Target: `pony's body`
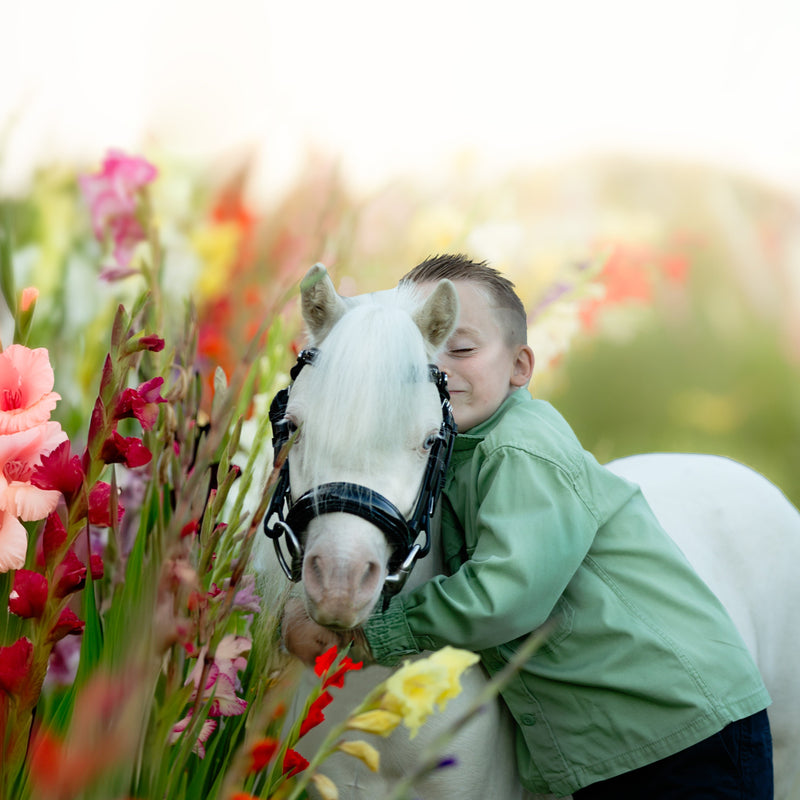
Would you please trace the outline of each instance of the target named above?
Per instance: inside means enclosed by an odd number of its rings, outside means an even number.
[[[446,285],[419,310],[413,298],[395,290],[347,301],[337,297],[324,271],[317,270],[303,290],[303,311],[313,343],[327,359],[303,370],[292,388],[287,412],[302,432],[289,457],[293,498],[322,482],[347,480],[379,491],[407,515],[413,505],[426,459],[426,443],[442,418],[436,388],[422,377],[427,362],[453,329],[455,311]],[[800,584],[793,572],[800,555],[800,515],[770,482],[736,462],[711,456],[677,455],[643,455],[613,462],[609,468],[640,485],[662,524],[728,609],[757,662],[774,702],[769,712],[775,741],[776,797],[788,799],[800,759],[799,681],[795,676],[799,652],[792,615],[800,606]],[[368,520],[332,512],[313,518],[306,528],[302,574],[307,610],[318,623],[340,628],[361,625],[379,599],[391,550],[384,537]],[[416,787],[423,798],[527,798],[516,777],[512,721],[499,700],[460,731],[447,752],[456,754],[457,764],[432,774]],[[388,795],[390,786],[443,727],[447,727],[486,680],[479,667],[468,672],[462,694],[444,713],[435,715],[410,742],[403,730],[375,743],[382,752],[380,775],[373,775],[357,760],[337,753],[322,769],[338,785],[341,798],[378,798]],[[347,712],[389,672],[374,666],[349,675],[345,689],[325,713]],[[442,571],[435,544],[429,557],[418,563],[409,586]],[[323,725],[303,739],[299,748],[313,754],[327,726]]]

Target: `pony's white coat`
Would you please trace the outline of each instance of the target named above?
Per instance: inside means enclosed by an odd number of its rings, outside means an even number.
[[[778,490],[763,477],[736,462],[714,456],[679,454],[650,454],[618,460],[608,465],[613,471],[641,485],[659,520],[726,606],[758,664],[774,702],[769,711],[775,746],[776,798],[790,799],[800,766],[800,679],[796,676],[800,653],[795,615],[800,611],[800,582],[795,575],[800,558],[800,515]],[[394,302],[391,292],[349,303],[334,320],[321,319],[324,341],[316,341],[329,361],[304,369],[293,388],[289,408],[304,428],[290,459],[294,497],[323,480],[346,480],[364,484],[388,496],[402,511],[410,510],[425,465],[418,444],[440,418],[435,386],[416,379],[431,353],[409,322],[406,307],[384,312],[379,307]],[[516,779],[512,722],[501,702],[494,703],[459,732],[447,751],[457,757],[457,766],[439,770],[417,786],[418,796],[427,800],[503,798],[509,800],[528,797]],[[412,742],[402,730],[387,740],[372,741],[381,751],[381,774],[370,773],[359,760],[338,753],[322,769],[339,787],[341,800],[380,799],[443,728],[447,727],[486,679],[479,667],[467,674],[461,697],[427,723]],[[330,514],[309,525],[307,552],[331,551],[333,559],[384,559],[388,553],[383,535],[367,522],[342,514]],[[351,675],[325,714],[330,718],[353,709],[370,688],[389,675],[386,669],[374,666]],[[417,564],[409,588],[442,570],[435,546],[430,556]],[[299,749],[312,755],[325,733],[326,724],[306,735]],[[255,568],[277,574],[274,555],[261,551]],[[354,618],[362,619],[366,611],[359,606]]]

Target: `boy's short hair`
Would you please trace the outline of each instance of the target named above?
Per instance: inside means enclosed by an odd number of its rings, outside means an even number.
[[[470,281],[486,292],[490,301],[499,312],[498,318],[505,330],[507,343],[512,346],[527,343],[527,315],[523,304],[515,291],[513,283],[485,261],[477,262],[462,254],[442,254],[429,257],[420,263],[400,279],[400,283],[407,282],[415,283],[436,282],[445,278],[454,281]]]

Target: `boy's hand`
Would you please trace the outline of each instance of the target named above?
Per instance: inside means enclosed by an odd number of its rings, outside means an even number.
[[[316,658],[334,646],[340,649],[350,644],[354,645],[351,649],[351,658],[369,660],[369,648],[360,629],[340,632],[318,625],[308,616],[301,598],[291,597],[286,601],[281,626],[282,641],[287,650],[306,664],[313,667]]]

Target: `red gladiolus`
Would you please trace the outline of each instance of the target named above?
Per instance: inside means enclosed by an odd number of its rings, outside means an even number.
[[[337,648],[333,646],[324,653],[316,658],[315,661],[314,671],[317,676],[321,677],[326,673],[336,659],[337,653]]]
[[[260,771],[266,767],[272,759],[277,751],[279,743],[276,739],[268,737],[260,740],[254,744],[250,751],[250,764],[247,772],[252,774]]]
[[[85,565],[82,563],[73,550],[69,550],[66,554],[63,560],[56,569],[54,574],[55,588],[54,595],[59,598],[63,598],[72,593],[81,589],[85,586],[86,574],[87,570]]]
[[[0,690],[12,695],[17,695],[24,685],[31,667],[33,658],[33,643],[26,637],[22,637],[10,646],[0,648]]]
[[[14,578],[13,588],[9,596],[8,608],[11,612],[23,618],[39,618],[43,613],[47,598],[48,584],[44,575],[27,569],[21,569],[16,571]]]
[[[107,463],[122,463],[131,468],[142,466],[151,460],[152,455],[139,438],[135,437],[123,437],[117,431],[113,431],[109,438],[104,442],[101,452],[101,459]]]
[[[48,641],[52,643],[59,641],[69,634],[81,634],[85,626],[85,622],[79,619],[69,607],[63,609],[57,622],[50,631]]]
[[[56,557],[67,538],[67,533],[59,515],[53,511],[48,517],[45,524],[42,536],[42,545],[44,562],[49,569],[53,566]]]
[[[338,668],[330,675],[327,674],[337,657],[337,648],[333,646],[323,654],[315,659],[314,673],[320,677],[325,677],[323,684],[324,689],[330,686],[342,687],[344,682],[344,677],[347,672],[361,669],[364,662],[354,662],[349,656],[345,656],[342,660]]]
[[[333,698],[328,691],[324,691],[311,705],[308,712],[301,725],[298,738],[304,736],[307,732],[323,722],[325,718],[323,713],[323,709],[332,702]]]
[[[110,498],[111,486],[107,483],[98,481],[90,491],[89,496],[89,501],[88,518],[90,523],[96,525],[103,527],[111,527],[112,523],[111,519]],[[121,521],[124,511],[122,503],[117,501],[117,522]]]
[[[41,463],[35,467],[31,479],[31,483],[38,488],[46,490],[55,490],[61,492],[68,504],[80,489],[84,477],[84,473],[78,456],[71,456],[70,441],[64,441],[48,454],[41,457]]]
[[[90,573],[93,580],[99,580],[103,578],[104,574],[104,563],[100,555],[96,554],[91,554],[89,564]]]
[[[283,774],[288,777],[292,777],[308,767],[309,763],[305,758],[296,751],[290,748],[286,753],[283,761],[282,770]]]
[[[114,418],[119,419],[135,417],[146,431],[153,428],[158,418],[158,404],[166,402],[159,391],[164,382],[162,377],[156,377],[142,384],[136,389],[129,388],[124,390],[117,401],[114,411]]]

